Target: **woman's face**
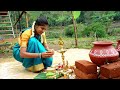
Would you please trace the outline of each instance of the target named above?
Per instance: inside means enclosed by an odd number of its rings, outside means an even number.
[[[48,27],[48,25],[43,25],[45,26],[35,26],[35,34],[40,35],[46,31]]]

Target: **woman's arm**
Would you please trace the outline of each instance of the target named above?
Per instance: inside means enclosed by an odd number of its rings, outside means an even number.
[[[35,58],[39,57],[39,54],[37,53],[30,53],[25,51],[27,50],[26,47],[21,47],[20,50],[20,56],[23,58]]]
[[[54,53],[50,53],[44,52],[40,54],[41,53],[30,53],[25,51],[27,50],[26,47],[21,47],[20,50],[20,56],[23,58],[39,58],[37,57],[47,58],[52,56],[53,54]],[[41,55],[42,56],[40,56],[40,55]]]
[[[41,37],[43,45],[46,49],[47,51],[53,54],[54,54],[54,50],[49,48],[48,44],[47,43],[45,32],[41,35],[43,37]]]

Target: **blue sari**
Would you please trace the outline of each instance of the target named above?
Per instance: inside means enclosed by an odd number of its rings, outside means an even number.
[[[21,58],[20,55],[20,47],[18,43],[17,42],[13,48],[13,56],[17,61],[21,62],[26,69],[30,71],[37,72],[35,71],[39,71],[43,69],[51,66],[53,61],[53,58],[52,57],[48,58]],[[39,41],[38,37],[31,37],[28,42],[27,51],[27,52],[32,53],[42,53],[47,51],[40,41]]]

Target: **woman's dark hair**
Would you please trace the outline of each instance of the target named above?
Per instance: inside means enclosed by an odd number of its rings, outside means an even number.
[[[35,25],[41,26],[48,25],[48,23],[47,18],[42,16],[43,17],[38,17],[35,23]]]

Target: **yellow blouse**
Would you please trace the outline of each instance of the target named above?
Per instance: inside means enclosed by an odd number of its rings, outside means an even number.
[[[19,42],[20,47],[27,47],[28,41],[30,38],[32,34],[32,29],[29,29],[25,31],[19,36],[18,40],[18,44]],[[46,38],[45,32],[41,34],[41,43],[44,43],[42,42],[47,43]]]

